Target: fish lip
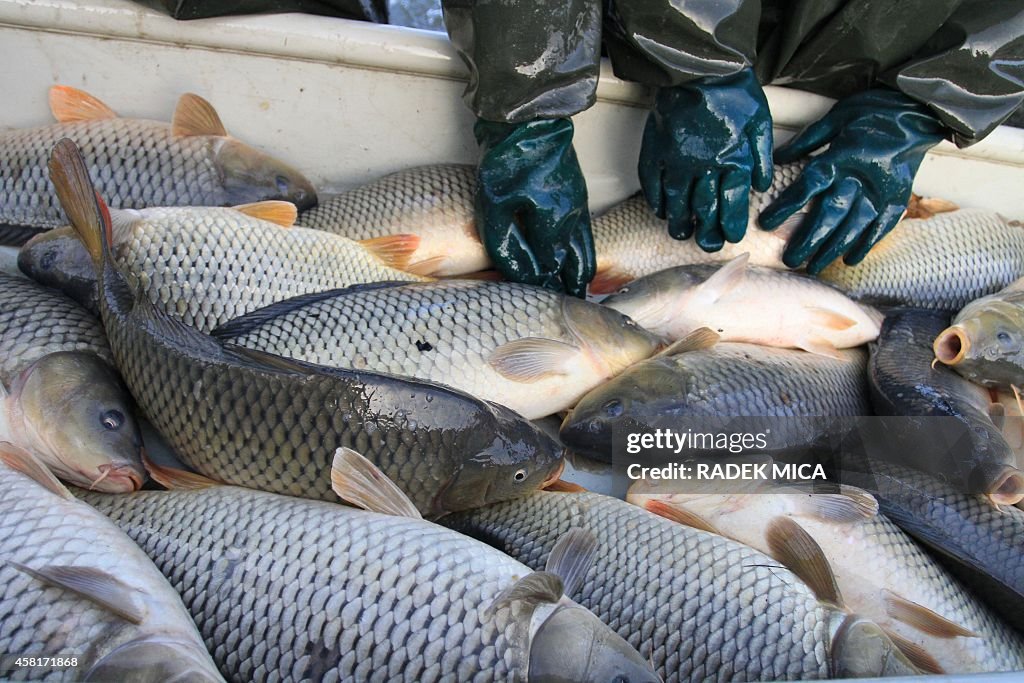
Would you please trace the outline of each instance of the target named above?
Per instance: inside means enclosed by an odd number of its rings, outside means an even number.
[[[1007,467],[996,480],[992,487],[993,490],[985,494],[994,505],[1005,505],[1012,506],[1024,499],[1024,473],[1012,467]]]
[[[540,487],[540,489],[544,489],[551,485],[560,479],[560,477],[564,470],[565,466],[565,461],[566,449],[563,449],[561,458],[559,461],[557,469],[545,480]]]
[[[140,489],[144,483],[141,475],[134,466],[127,464],[120,465],[110,464],[105,464],[98,467],[100,474],[98,478],[94,478],[90,481],[99,482],[98,486],[91,485],[89,489],[110,493],[123,493],[136,491]]]
[[[946,328],[940,333],[933,342],[933,351],[936,358],[943,364],[953,366],[963,361],[970,349],[970,340],[963,330],[956,326]]]

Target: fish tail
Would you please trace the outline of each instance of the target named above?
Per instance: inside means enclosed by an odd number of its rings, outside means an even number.
[[[49,163],[50,176],[57,193],[60,203],[76,232],[86,247],[96,265],[101,266],[112,242],[112,227],[110,213],[105,203],[93,186],[86,163],[78,146],[71,139],[63,138],[54,146]]]

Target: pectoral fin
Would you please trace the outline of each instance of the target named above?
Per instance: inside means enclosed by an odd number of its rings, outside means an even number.
[[[106,572],[92,567],[67,566],[53,565],[35,569],[22,564],[9,561],[10,565],[44,583],[62,588],[90,601],[132,623],[141,624],[144,618],[144,610],[138,598],[137,591]]]
[[[517,382],[530,383],[549,377],[568,374],[567,366],[581,350],[577,347],[564,342],[543,338],[531,337],[511,341],[499,346],[491,354],[487,362],[493,369],[507,379]]]
[[[344,500],[358,507],[378,513],[417,519],[422,519],[420,512],[403,491],[374,464],[360,454],[351,449],[343,447],[336,450],[330,474],[333,491]]]
[[[571,596],[576,593],[583,584],[586,575],[592,565],[598,549],[598,540],[591,531],[577,527],[571,529],[560,537],[549,555],[544,570],[561,578],[564,593]]]
[[[562,580],[559,576],[545,571],[538,571],[530,574],[520,579],[511,586],[502,591],[494,600],[488,608],[486,612],[491,613],[515,601],[524,601],[529,604],[550,603],[557,603],[564,593]]]
[[[765,535],[771,554],[810,587],[820,601],[842,607],[842,598],[834,575],[827,559],[817,542],[795,521],[787,517],[777,517],[769,523]]]
[[[889,591],[884,591],[883,596],[887,614],[893,618],[923,632],[940,638],[967,637],[982,637],[976,633],[947,619],[924,606],[901,597]]]

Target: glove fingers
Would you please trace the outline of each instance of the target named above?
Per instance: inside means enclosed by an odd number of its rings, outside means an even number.
[[[732,243],[740,242],[745,234],[749,216],[749,199],[750,187],[748,179],[744,173],[737,171],[732,171],[723,178],[720,189],[720,220],[722,233],[725,240]]]
[[[698,179],[695,185],[691,202],[692,218],[695,224],[696,242],[704,251],[711,252],[720,250],[724,244],[724,239],[719,220],[719,180],[717,174],[710,173]]]
[[[837,226],[834,232],[808,264],[807,272],[812,275],[817,275],[839,257],[849,251],[851,247],[859,241],[878,214],[873,205],[864,195],[857,197],[841,224]]]
[[[596,259],[590,225],[589,213],[585,215],[570,234],[563,272],[563,280],[566,286],[566,291],[571,295],[582,298],[586,296],[587,286],[594,276],[596,271]]]
[[[783,146],[775,150],[774,161],[781,164],[794,162],[829,142],[838,134],[839,130],[827,113],[823,118],[811,124],[798,133]]]
[[[541,279],[541,267],[535,255],[520,230],[512,213],[501,209],[493,209],[483,214],[484,218],[480,223],[480,230],[486,250],[497,268],[506,279],[521,282],[538,283]]]
[[[770,188],[773,178],[773,161],[772,157],[773,143],[773,137],[772,122],[768,120],[757,125],[751,134],[750,141],[753,152],[753,164],[751,181],[750,185],[757,191],[764,192]]]
[[[693,232],[693,224],[691,220],[691,195],[693,191],[693,185],[687,182],[683,185],[664,185],[664,190],[666,209],[666,217],[668,221],[668,230],[673,239],[682,240],[689,238]]]
[[[780,194],[760,215],[759,222],[763,230],[773,230],[780,226],[787,219],[802,208],[811,199],[825,190],[834,180],[834,170],[830,165],[816,164],[812,161],[805,168],[796,181],[784,190]],[[803,223],[807,225],[807,218]]]
[[[860,192],[860,183],[853,179],[845,178],[831,191],[823,195],[819,202],[812,206],[796,233],[787,246],[783,255],[783,261],[789,268],[796,268],[816,252],[836,230],[847,216]]]
[[[889,206],[881,213],[864,233],[860,241],[844,258],[845,263],[852,266],[860,263],[866,256],[870,249],[874,247],[878,242],[894,228],[902,214],[903,208],[899,206]]]

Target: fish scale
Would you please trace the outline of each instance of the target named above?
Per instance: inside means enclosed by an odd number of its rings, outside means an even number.
[[[415,281],[424,279],[387,266],[362,246],[348,239],[305,228],[284,228],[228,208],[196,207],[144,209],[136,213],[113,211],[117,262],[127,269],[133,285],[140,287],[154,304],[204,332],[245,313],[294,296],[350,285],[357,282],[394,281]]]
[[[296,224],[360,240],[398,234],[413,234],[420,237],[420,245],[411,260],[415,262],[434,258],[443,259],[430,273],[434,275],[457,275],[481,270],[489,266],[489,261],[476,230],[473,206],[476,183],[476,168],[470,165],[438,164],[401,170],[339,195],[323,198],[317,206],[301,214]]]
[[[82,351],[92,353],[111,365],[113,361],[102,324],[80,306],[60,293],[40,286],[22,277],[0,273],[0,364],[0,381],[8,384],[23,370],[40,358],[51,353],[66,351]]]
[[[1017,221],[1010,221],[993,212],[980,209],[962,209],[937,214],[927,219],[905,219],[870,251],[858,266],[847,266],[838,261],[821,272],[820,278],[840,288],[856,299],[877,305],[902,305],[933,309],[958,310],[975,299],[998,291],[1024,275],[1024,230]]]
[[[448,281],[399,286],[361,288],[297,299],[264,309],[214,330],[214,336],[232,343],[323,365],[394,374],[444,384],[509,407],[532,419],[567,408],[584,392],[629,363],[651,356],[662,344],[661,339],[639,328],[623,315],[596,304],[566,299],[563,295],[529,285],[472,281]],[[528,338],[548,341],[560,351],[572,344],[572,360],[551,364],[552,375],[526,378],[503,372],[490,361],[503,345]],[[544,354],[533,352],[542,362]]]
[[[521,606],[501,607],[490,617],[483,612],[499,592],[530,572],[527,567],[471,539],[420,520],[381,515],[332,504],[305,501],[233,487],[216,487],[200,491],[147,492],[128,496],[81,495],[106,514],[142,547],[180,592],[219,666],[231,680],[351,680],[464,681],[525,680],[526,636]]]
[[[829,520],[815,505],[829,498],[771,488],[752,494],[679,493],[682,487],[655,481],[635,484],[627,500],[641,506],[647,501],[659,501],[687,511],[704,520],[722,534],[766,553],[772,550],[766,532],[770,521],[787,515],[815,540],[830,565],[846,608],[921,646],[948,674],[1024,670],[1024,641],[886,516],[872,513],[855,519]],[[888,610],[885,593],[916,603],[976,635],[969,637],[945,637],[929,634],[916,626],[899,620]],[[849,548],[858,548],[858,556],[849,556]]]
[[[666,683],[685,681],[809,679],[828,677],[829,629],[831,615],[801,582],[773,560],[745,546],[705,532],[683,527],[613,498],[590,493],[561,493],[539,492],[520,499],[447,516],[441,522],[458,531],[482,539],[530,567],[542,568],[558,536],[575,526],[593,531],[599,542],[596,562],[573,599],[593,612],[653,663]]]
[[[6,655],[47,656],[78,655],[79,667],[63,670],[18,668],[0,672],[5,680],[79,680],[99,660],[127,642],[149,639],[175,639],[174,654],[181,658],[179,674],[190,674],[189,680],[217,681],[221,680],[182,601],[146,555],[109,520],[85,503],[59,496],[5,465],[0,463],[0,558],[0,587],[0,652]],[[141,605],[142,621],[138,626],[86,599],[60,588],[48,585],[8,564],[15,561],[37,570],[53,566],[70,566],[99,570],[130,587]]]
[[[221,205],[228,199],[220,188],[212,153],[214,141],[205,136],[173,136],[167,123],[136,119],[109,118],[100,120],[71,122],[45,127],[0,132],[0,223],[28,226],[41,230],[66,225],[67,221],[52,188],[47,169],[49,154],[55,143],[62,138],[70,138],[80,147],[90,161],[89,172],[98,190],[112,206],[123,208],[170,205]]]

